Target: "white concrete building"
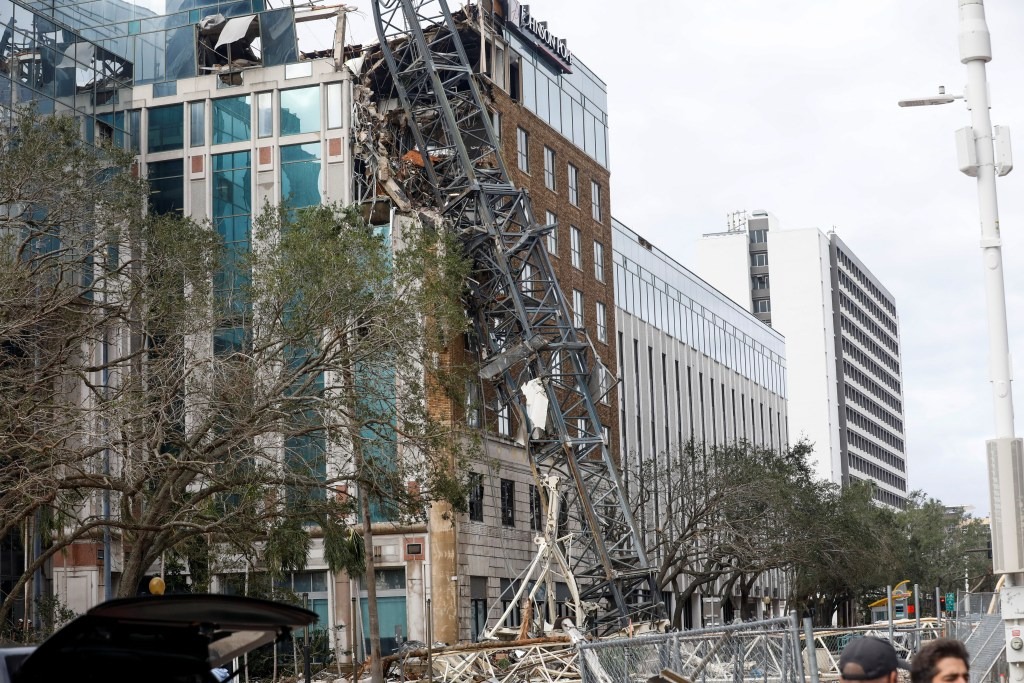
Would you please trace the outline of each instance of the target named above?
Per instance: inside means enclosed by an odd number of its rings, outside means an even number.
[[[814,443],[818,475],[840,484],[864,479],[875,483],[875,500],[888,505],[902,507],[908,494],[898,313],[893,296],[835,233],[826,234],[817,229],[779,230],[774,216],[758,210],[726,232],[703,235],[698,244],[698,273],[720,288],[786,337],[789,362],[791,438],[806,438]]]
[[[613,220],[613,254],[615,273],[615,312],[618,343],[620,434],[625,487],[638,486],[632,479],[643,463],[654,464],[656,472],[670,472],[689,441],[711,447],[746,441],[782,452],[790,443],[787,409],[786,345],[783,336],[620,222]],[[684,612],[684,628],[731,621],[733,604],[723,611],[716,585],[694,595]],[[785,578],[773,572],[758,579],[752,596],[758,617],[782,613],[786,591]],[[653,518],[660,512],[658,478],[654,478],[651,509],[642,511],[637,523],[648,529],[657,525]]]

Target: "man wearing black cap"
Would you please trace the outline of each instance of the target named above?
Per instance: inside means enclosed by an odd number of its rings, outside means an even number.
[[[850,641],[843,650],[839,662],[839,669],[841,680],[848,681],[879,683],[896,683],[898,678],[897,669],[908,669],[907,663],[898,658],[893,646],[886,641],[872,637],[861,637]]]

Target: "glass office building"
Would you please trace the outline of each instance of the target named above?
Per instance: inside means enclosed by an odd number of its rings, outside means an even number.
[[[132,63],[131,82],[173,84],[176,80],[200,75],[212,65],[214,52],[227,53],[224,49],[217,49],[216,40],[204,41],[203,36],[216,28],[200,26],[204,19],[218,15],[229,19],[254,15],[254,25],[246,27],[250,37],[256,36],[242,56],[249,61],[265,66],[274,66],[298,61],[293,7],[288,3],[269,0],[237,0],[229,2],[210,0],[85,0],[38,0],[24,3],[39,15],[70,27],[103,50]]]
[[[123,110],[124,103],[130,100],[132,65],[121,56],[108,52],[69,26],[11,0],[0,0],[0,110],[30,105],[43,114],[63,113],[75,116],[81,122],[83,137],[91,142],[98,136],[111,138],[117,145],[127,146],[130,142],[130,119]]]

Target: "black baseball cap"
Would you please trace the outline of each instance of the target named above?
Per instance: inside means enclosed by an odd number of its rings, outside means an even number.
[[[856,681],[869,681],[884,677],[899,668],[908,669],[908,665],[905,661],[898,658],[895,650],[889,642],[873,637],[861,637],[850,641],[843,650],[839,662],[840,677],[845,680]]]

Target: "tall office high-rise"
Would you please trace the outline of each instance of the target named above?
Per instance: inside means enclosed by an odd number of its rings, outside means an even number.
[[[773,215],[759,210],[748,215],[732,214],[728,231],[703,235],[698,244],[698,274],[786,337],[789,386],[789,432],[794,442],[803,436],[814,443],[816,471],[822,477],[843,485],[862,480],[874,482],[874,497],[879,503],[902,508],[908,494],[899,323],[894,297],[871,271],[834,232],[826,234],[817,229],[780,230]]]

